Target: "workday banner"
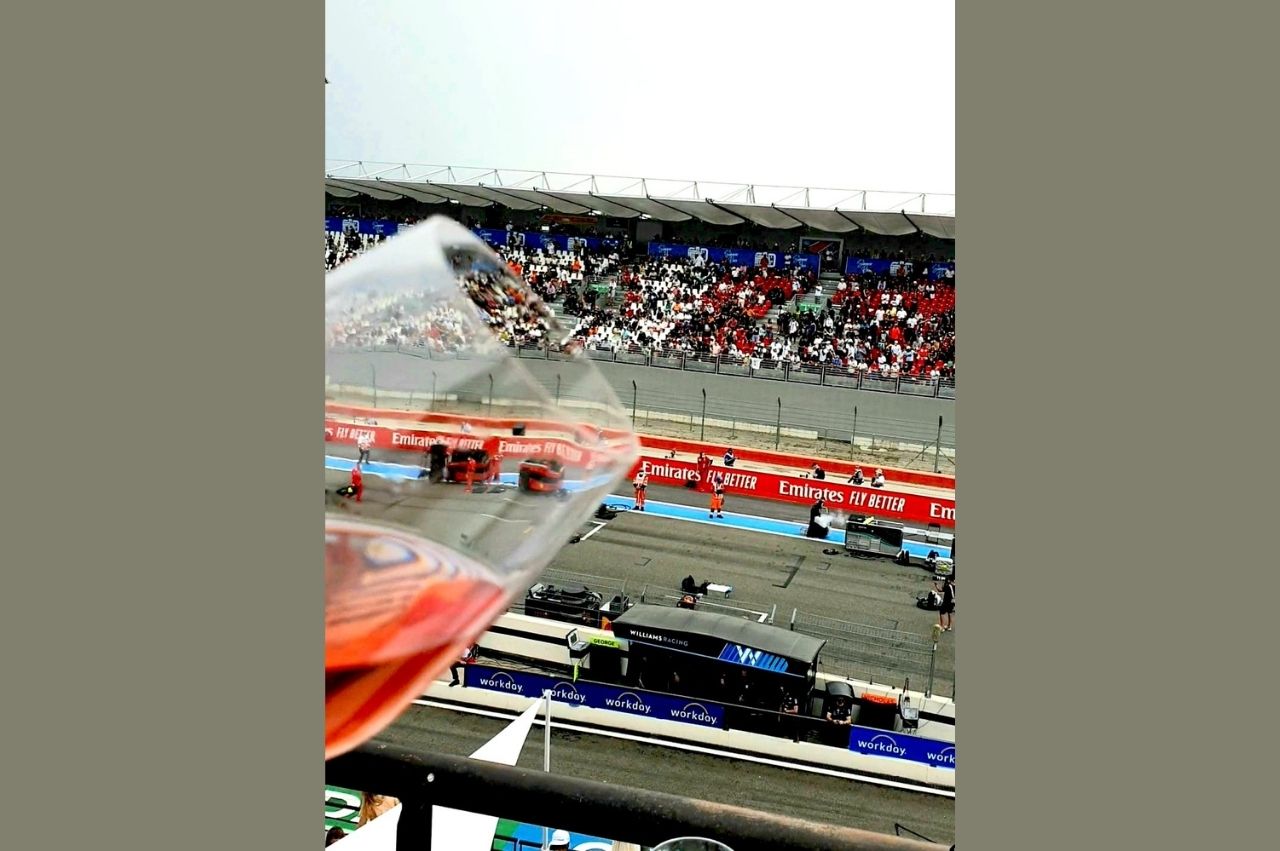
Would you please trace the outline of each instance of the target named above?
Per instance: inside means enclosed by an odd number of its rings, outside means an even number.
[[[945,769],[956,769],[956,753],[955,744],[871,728],[851,726],[849,750],[862,754],[900,759]]]
[[[652,718],[717,728],[724,727],[724,708],[717,704],[586,682],[573,683],[569,678],[556,678],[527,672],[503,670],[480,665],[471,665],[466,668],[466,686],[532,698],[541,698],[545,690],[552,690],[552,700],[576,706],[615,711]]]
[[[706,263],[720,263],[735,267],[740,266],[759,267],[764,260],[769,268],[783,268],[789,263],[794,268],[804,268],[817,273],[820,268],[820,257],[812,254],[758,251],[754,249],[730,249],[679,244],[649,242],[647,253],[652,256],[692,259],[701,256]]]

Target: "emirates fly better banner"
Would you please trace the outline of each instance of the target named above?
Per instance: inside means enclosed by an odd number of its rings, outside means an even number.
[[[829,510],[868,514],[878,517],[926,524],[955,525],[955,500],[939,497],[756,471],[734,470],[716,466],[725,476],[727,493],[809,506],[821,496]],[[592,452],[566,440],[553,438],[493,436],[482,438],[451,432],[362,425],[325,420],[325,442],[356,444],[365,436],[374,448],[422,454],[432,443],[441,442],[451,449],[484,449],[497,452],[509,460],[553,456],[566,463],[568,477],[591,466]],[[652,484],[682,486],[697,469],[695,463],[644,456],[630,472],[629,477],[642,468],[647,471]]]
[[[861,486],[754,471],[729,470],[718,466],[712,469],[725,473],[725,492],[778,501],[809,505],[822,497],[828,510],[867,514],[928,524],[955,525],[955,501],[945,498],[873,488],[868,485]],[[692,472],[696,472],[696,465],[690,462],[643,457],[638,467],[648,471],[650,483],[673,485],[684,485]]]

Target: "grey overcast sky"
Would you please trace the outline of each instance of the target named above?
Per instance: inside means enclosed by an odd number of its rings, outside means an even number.
[[[900,0],[760,3],[707,0],[619,2],[476,0],[326,0],[326,158],[850,189],[955,193],[955,21],[953,0]]]

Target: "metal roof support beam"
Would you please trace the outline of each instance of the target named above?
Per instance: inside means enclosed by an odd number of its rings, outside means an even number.
[[[587,193],[592,197],[609,204],[633,211],[639,216],[646,216],[650,215],[643,211],[619,202],[615,200],[597,195],[595,191]]]
[[[837,207],[833,210],[847,221],[854,225],[855,232],[865,230],[865,228],[847,215]],[[865,192],[864,194],[864,209],[865,207]]]
[[[471,197],[483,202],[485,206],[495,203],[492,199],[466,192],[451,186],[442,186],[442,191],[437,191],[436,194],[440,194],[448,200],[457,200],[450,198],[446,193],[450,192]],[[420,182],[426,187],[417,191],[428,193],[432,193],[431,187],[437,185],[433,182],[424,180]],[[404,189],[410,189],[414,188],[389,181],[385,181],[388,185],[392,185]]]
[[[704,199],[704,203],[716,208],[729,215],[744,221],[744,223],[749,222],[754,225],[758,225],[754,220],[746,219],[742,216],[720,205],[709,199]],[[715,224],[705,219],[700,219],[709,224]]]
[[[657,204],[673,211],[680,215],[685,216],[689,219],[697,218],[697,217],[687,212],[671,206],[671,205],[663,203],[662,201],[651,196],[646,195],[646,199],[653,203]],[[699,218],[699,221],[707,221]]]
[[[778,208],[776,204],[769,205],[778,212],[786,216],[804,228],[808,228],[811,226],[780,208]]]
[[[343,186],[352,191],[370,197],[374,197],[369,195],[369,188],[363,186],[351,184],[347,181],[337,178],[328,178],[329,182]],[[401,198],[408,198],[394,189],[385,189],[386,192],[397,195]]]

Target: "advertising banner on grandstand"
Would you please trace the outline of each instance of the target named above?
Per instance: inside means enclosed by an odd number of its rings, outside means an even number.
[[[758,251],[754,249],[730,249],[679,244],[650,242],[647,253],[651,256],[679,258],[695,258],[701,256],[707,263],[720,263],[732,266],[742,266],[759,267],[763,261],[770,268],[785,268],[789,263],[792,268],[803,268],[818,272],[820,267],[820,257],[811,254]]]
[[[572,249],[583,248],[594,251],[619,247],[620,241],[613,237],[582,236],[544,233],[539,231],[522,231],[488,228],[477,228],[472,231],[490,246],[524,247],[528,250],[542,249],[546,251],[567,251]]]
[[[724,727],[724,708],[718,704],[593,683],[574,683],[568,678],[558,678],[526,672],[501,670],[477,664],[466,667],[466,686],[531,698],[541,698],[546,690],[550,690],[554,701],[575,706],[616,711],[651,718],[718,728]]]
[[[398,232],[399,224],[390,220],[364,219],[356,219],[336,217],[325,217],[325,228],[326,232],[391,236]]]
[[[505,246],[507,241],[507,231],[504,229],[490,228],[476,228],[473,231],[479,238],[492,247]]]
[[[822,497],[828,510],[865,514],[888,519],[905,520],[951,526],[955,525],[955,501],[946,498],[874,488],[757,471],[730,470],[717,466],[712,468],[725,473],[725,492],[809,506]],[[644,456],[630,474],[642,468],[648,472],[650,483],[683,486],[697,468],[693,462]]]
[[[910,261],[850,257],[846,260],[845,269],[845,274],[859,274],[886,275],[892,277],[900,275],[907,276],[913,275],[915,264]],[[948,277],[948,271],[954,275],[955,263],[934,263],[929,265],[928,274],[930,279],[939,280]]]
[[[955,770],[956,766],[956,749],[953,743],[928,739],[871,728],[852,726],[850,736],[849,749],[857,753],[893,758],[924,764],[932,767]]]

